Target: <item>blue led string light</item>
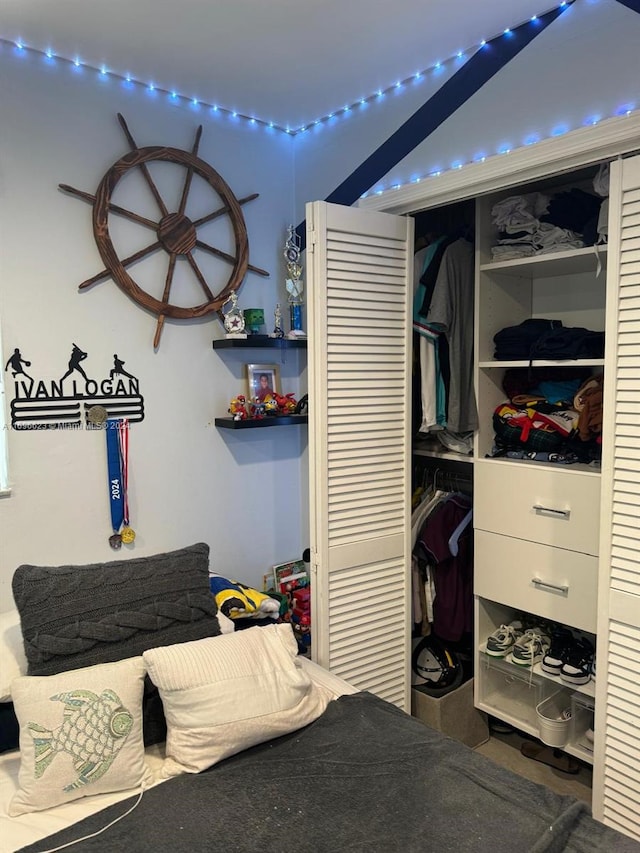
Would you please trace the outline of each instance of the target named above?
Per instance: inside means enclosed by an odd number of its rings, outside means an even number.
[[[148,82],[140,81],[128,73],[120,74],[104,66],[97,67],[83,61],[78,57],[70,59],[55,53],[49,48],[42,50],[28,46],[21,40],[14,41],[0,37],[0,44],[16,49],[20,53],[24,52],[70,65],[76,70],[83,69],[96,73],[99,79],[108,78],[138,87],[156,95],[166,95],[170,103],[181,102],[190,106],[195,109],[208,109],[213,113],[218,113],[245,120],[249,125],[261,125],[265,128],[280,131],[289,135],[294,135],[291,130],[272,122],[263,120],[256,117],[247,115],[192,97],[183,95],[172,89],[165,89],[152,81]]]
[[[477,155],[465,162],[459,161],[452,163],[451,167],[444,169],[434,169],[410,178],[403,182],[398,182],[397,180],[385,187],[380,187],[362,194],[361,199],[377,195],[381,195],[386,192],[398,190],[404,187],[438,177],[449,172],[457,171],[464,167],[485,162],[489,157],[505,155],[545,140],[565,134],[580,127],[595,127],[605,120],[611,118],[629,117],[638,111],[638,107],[634,104],[617,108],[610,116],[591,116],[586,118],[581,125],[573,127],[563,126],[554,128],[548,136],[535,135],[524,138],[522,146],[504,147],[497,150],[494,155]]]
[[[0,38],[0,44],[10,45],[18,50],[45,56],[49,59],[71,64],[77,69],[81,68],[97,72],[100,78],[107,77],[140,87],[156,95],[166,95],[170,103],[182,102],[192,107],[239,119],[251,126],[259,126],[284,133],[292,137],[325,124],[331,124],[333,120],[356,114],[358,108],[378,101],[388,94],[402,89],[425,78],[430,74],[441,71],[446,64],[461,59],[483,47],[493,39],[482,39],[478,44],[459,51],[447,59],[438,61],[429,66],[393,83],[384,89],[380,89],[369,95],[358,99],[338,109],[295,128],[241,113],[206,101],[179,93],[174,89],[166,89],[153,82],[145,82],[132,77],[129,73],[121,74],[103,66],[97,67],[82,61],[77,57],[70,59],[55,53],[49,48],[43,50],[25,45],[21,39],[17,41]],[[570,4],[565,0],[558,5],[550,7],[563,9]],[[507,39],[515,28],[503,30],[502,35]],[[535,24],[539,17],[535,15],[526,20]]]
[[[271,131],[276,131],[292,137],[323,126],[332,126],[335,120],[358,114],[358,109],[383,100],[386,95],[407,89],[409,85],[419,83],[431,74],[441,72],[445,65],[454,61],[466,60],[497,38],[511,38],[516,27],[507,28],[491,39],[482,39],[478,44],[458,52],[445,60],[436,61],[431,65],[370,94],[325,115],[296,128],[266,120],[193,97],[182,95],[174,89],[166,89],[153,82],[144,82],[132,77],[131,73],[119,74],[103,65],[97,67],[82,61],[78,56],[70,59],[57,54],[49,47],[43,50],[28,46],[21,40],[14,41],[0,38],[0,43],[15,49],[20,53],[25,52],[45,57],[49,62],[56,61],[69,64],[74,70],[85,69],[96,73],[99,80],[112,79],[140,88],[155,96],[166,95],[170,104],[182,103],[196,110],[208,110],[213,115],[227,116],[231,119],[240,121],[249,127],[259,126]],[[466,162],[455,161],[448,169],[439,167],[401,183],[396,182],[387,187],[379,187],[366,193],[362,197],[380,193],[439,176],[445,172],[459,170],[467,165],[484,162],[490,155],[483,153]],[[637,104],[628,104],[616,111],[615,115],[629,115],[637,110]],[[595,126],[607,116],[598,115],[585,118],[583,125]],[[551,131],[550,137],[562,135],[571,129],[566,126],[558,126]],[[539,134],[524,139],[524,145],[534,144],[542,139]],[[532,16],[518,26],[529,23],[537,25],[542,14]],[[551,7],[562,11],[570,6],[572,2],[564,1]],[[511,152],[513,146],[503,146],[494,153],[502,155]],[[627,0],[631,4],[640,0]]]

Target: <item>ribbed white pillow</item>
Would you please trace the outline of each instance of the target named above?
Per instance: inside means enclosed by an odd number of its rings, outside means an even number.
[[[314,721],[325,709],[333,695],[327,689],[314,684],[297,662],[297,645],[290,625],[282,623],[264,627],[254,627],[231,634],[148,650],[142,655],[150,677],[159,690],[167,723],[166,759],[162,772],[164,778],[186,772],[197,773],[227,757],[254,745],[296,730]]]

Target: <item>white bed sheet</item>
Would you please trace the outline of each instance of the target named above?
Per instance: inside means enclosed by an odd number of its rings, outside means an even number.
[[[7,816],[9,803],[18,785],[18,776],[20,761],[19,750],[0,755],[0,853],[11,853],[63,829],[98,811],[135,794],[137,790],[85,797],[55,808],[14,817]],[[306,658],[299,656],[298,660],[314,682],[327,688],[337,697],[358,692],[353,686]],[[146,754],[149,767],[156,778],[164,759],[164,743],[147,748]]]

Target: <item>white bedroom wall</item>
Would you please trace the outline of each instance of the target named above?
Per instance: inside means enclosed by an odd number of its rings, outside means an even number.
[[[272,563],[299,557],[307,543],[306,493],[302,495],[300,459],[305,450],[306,427],[235,432],[216,430],[213,419],[226,413],[230,398],[244,388],[244,362],[278,362],[271,350],[237,355],[213,352],[211,340],[224,334],[218,318],[190,322],[166,321],[158,352],[152,349],[156,318],[136,305],[109,279],[80,294],[78,284],[103,268],[92,235],[90,206],[58,190],[59,182],[93,193],[104,172],[129,149],[115,114],[122,112],[138,145],[164,145],[191,150],[198,123],[204,126],[199,154],[221,174],[238,198],[257,192],[261,196],[244,207],[252,263],[271,272],[268,279],[249,273],[239,292],[241,307],[264,307],[268,331],[272,331],[275,301],[284,301],[282,247],[293,209],[292,155],[290,138],[169,104],[164,96],[153,95],[24,53],[20,56],[5,46],[0,50],[0,321],[2,325],[2,369],[16,346],[32,364],[29,371],[36,379],[59,380],[66,368],[73,341],[90,354],[83,365],[90,377],[105,378],[117,352],[140,383],[146,418],[130,430],[130,518],[138,536],[134,545],[115,553],[108,545],[110,530],[104,433],[99,431],[8,431],[12,496],[0,499],[0,611],[12,607],[10,581],[19,563],[50,564],[89,562],[146,555],[205,540],[211,546],[211,568],[254,585]],[[148,188],[132,176],[122,186],[127,207],[154,216]],[[305,358],[289,354],[281,368],[284,390],[301,391],[299,373]],[[147,244],[149,233],[130,223],[117,228],[124,252]],[[182,266],[173,288],[181,304],[204,301]],[[190,200],[205,213],[220,201],[196,178]],[[148,286],[161,296],[167,256],[150,262]],[[160,166],[160,186],[175,189],[179,167]],[[222,263],[209,269],[214,292],[218,281],[226,282],[230,268]],[[7,371],[7,409],[14,396],[13,379]],[[131,272],[144,277],[144,263]]]
[[[369,191],[384,189],[485,156],[509,156],[497,152],[518,148],[537,138],[546,138],[587,124],[595,118],[609,118],[628,109],[640,109],[639,61],[637,46],[640,41],[640,15],[615,0],[577,0],[476,93],[459,110],[407,156],[370,184]],[[454,71],[461,60],[453,59],[435,74],[367,106],[332,120],[331,127],[321,126],[296,137],[296,221],[303,220],[305,202],[325,198],[404,123]],[[426,67],[440,57],[425,57]]]

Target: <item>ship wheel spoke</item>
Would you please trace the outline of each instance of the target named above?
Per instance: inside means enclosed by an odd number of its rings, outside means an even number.
[[[207,251],[216,256],[221,258],[231,264],[235,264],[236,260],[235,257],[199,240],[196,240],[196,246],[201,249]],[[266,277],[270,276],[269,272],[247,263],[247,269],[260,275]]]
[[[157,241],[145,248],[124,259],[120,260],[120,264],[124,267],[126,267],[162,248],[160,241]],[[86,280],[79,285],[79,289],[85,289],[94,284],[113,276],[112,270],[105,269],[94,276]]]
[[[193,170],[190,166],[186,168],[186,173],[185,182],[178,211],[180,215],[184,215],[188,196],[192,180]],[[202,125],[200,125],[196,131],[196,135],[192,149],[192,155],[197,156],[200,140],[202,133]]]
[[[159,207],[163,217],[168,216],[169,212],[155,184],[145,163],[137,163]],[[123,116],[118,113],[118,119],[128,141],[132,151],[136,151],[138,147],[129,130]]]
[[[230,208],[226,205],[209,214],[193,222],[194,227],[198,227],[211,221],[230,212]],[[259,197],[259,193],[255,193],[238,200],[238,204],[242,205]]]
[[[216,298],[209,287],[191,252],[184,254],[188,261],[207,297],[210,302],[214,302]]]
[[[165,304],[169,302],[169,297],[175,269],[177,255],[173,252],[169,257],[169,262],[162,299]],[[161,313],[158,317],[157,325],[153,343],[154,349],[157,349],[159,345],[165,319],[165,315]]]
[[[158,223],[154,221],[141,216],[131,211],[109,202],[109,211],[127,218],[152,229],[155,231],[158,227]],[[65,184],[59,184],[59,188],[74,195],[93,205],[96,199],[95,195],[79,190]]]

